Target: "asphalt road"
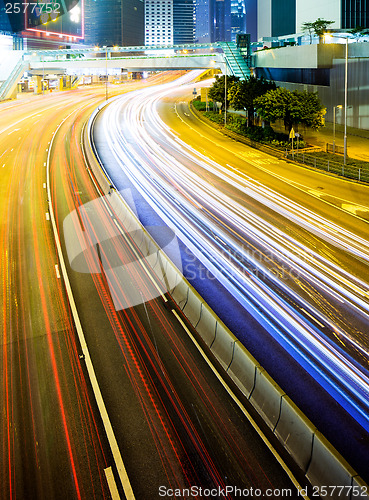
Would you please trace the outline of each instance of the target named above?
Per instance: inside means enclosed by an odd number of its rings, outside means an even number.
[[[273,283],[272,294],[278,287],[281,299],[296,309],[313,340],[318,332],[323,344],[334,346],[332,354],[327,356],[329,364],[339,352],[357,365],[351,370],[354,377],[360,370],[367,381],[368,353],[367,248],[368,224],[365,219],[368,188],[314,172],[277,160],[229,139],[196,119],[191,113],[183,97],[187,89],[182,88],[158,102],[156,96],[141,95],[124,101],[100,120],[95,136],[99,148],[111,174],[121,187],[129,186],[137,191],[142,218],[149,220],[148,210],[140,197],[172,227],[177,227],[182,240],[206,257],[200,262],[214,270],[212,258],[221,255],[222,265],[227,267],[226,258],[237,260],[247,266],[247,259],[241,260],[241,252],[253,258],[258,272],[249,269],[257,279],[269,285],[267,278]],[[294,395],[347,456],[360,468],[367,456],[367,434],[350,420],[346,424],[337,404],[327,401],[327,397],[300,373],[297,378],[292,375],[296,367],[289,357],[281,355],[275,344],[265,337],[250,319],[245,317],[223,291],[217,290],[215,284],[207,286],[201,276],[195,276],[194,283],[227,324],[233,324],[248,348],[257,346],[257,359],[280,378],[286,391]],[[318,365],[314,376],[319,380],[322,365]],[[367,404],[367,389],[363,388],[363,403]],[[226,251],[238,244],[239,253]],[[335,439],[341,431],[345,432],[345,439]],[[354,451],[352,442],[359,444]],[[235,297],[236,292],[229,287]]]
[[[251,181],[255,187],[264,186],[325,219],[334,226],[334,231],[339,237],[341,228],[352,234],[353,240],[362,241],[364,248],[369,237],[369,186],[349,181],[297,166],[291,163],[282,161],[230,139],[200,120],[190,111],[182,93],[178,93],[178,98],[174,95],[162,103],[159,112],[164,121],[180,139],[224,167],[231,164],[236,167],[237,175]],[[347,240],[338,238],[335,242],[331,234],[317,233],[314,227],[300,225],[273,206],[264,206],[256,199],[248,196],[235,185],[228,185],[217,177],[206,172],[206,176],[211,184],[217,183],[224,192],[236,201],[256,212],[262,214],[273,226],[285,231],[312,252],[316,252],[349,273],[363,284],[359,295],[368,303],[368,281],[369,271],[367,255],[355,254],[355,247]],[[339,336],[339,343],[366,368],[368,369],[369,327],[367,310],[353,312],[348,302],[337,300],[333,296],[316,286],[302,275],[291,274],[290,280],[286,268],[282,278],[308,302],[319,309],[347,334],[346,338]],[[280,262],[274,260],[271,268],[281,276]],[[264,254],[262,258],[265,262],[272,256]],[[331,333],[332,340],[337,340],[336,332]],[[358,341],[357,345],[351,343],[352,339]]]
[[[54,131],[59,127],[50,156],[50,184],[52,203],[63,248],[65,241],[63,226],[66,216],[100,196],[84,163],[81,145],[81,132],[88,115],[104,95],[104,90],[91,89],[34,98],[23,105],[6,106],[0,115],[1,195],[1,288],[2,314],[1,373],[2,423],[1,498],[87,498],[109,498],[110,494],[104,470],[112,466],[117,481],[117,473],[91,389],[63,283],[48,211],[46,170],[50,144]],[[142,500],[158,498],[159,487],[218,486],[232,485],[247,488],[294,488],[286,474],[205,362],[170,309],[160,297],[128,309],[117,309],[111,296],[106,272],[76,272],[65,259],[81,323],[107,410],[136,499]],[[130,247],[121,239],[112,237],[112,243],[100,250],[100,258],[132,259]],[[113,234],[114,224],[109,211],[102,204],[99,208],[100,223],[108,234]],[[131,276],[131,286],[140,287],[144,296],[148,286],[148,276],[142,271]]]

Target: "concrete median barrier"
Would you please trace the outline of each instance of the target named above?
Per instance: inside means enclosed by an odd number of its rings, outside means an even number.
[[[283,396],[280,409],[280,416],[274,431],[279,440],[283,444],[300,468],[306,473],[309,464],[311,459],[314,436],[316,428],[305,416],[290,399],[288,396]]]
[[[254,389],[256,373],[256,368],[262,369],[253,357],[239,341],[237,341],[234,346],[233,359],[228,369],[228,373],[232,379],[240,389],[245,396],[249,398],[251,393]]]
[[[280,415],[281,399],[285,394],[264,369],[256,368],[255,386],[249,399],[251,403],[256,409],[263,419],[272,430],[274,430]]]
[[[183,312],[192,325],[196,327],[200,319],[202,305],[203,301],[193,289],[189,287],[188,298],[185,307],[183,308]]]
[[[217,322],[217,318],[214,312],[204,303],[202,303],[200,315],[200,319],[196,327],[197,331],[206,344],[210,347],[214,341],[216,332]]]
[[[211,346],[211,350],[218,360],[224,369],[227,370],[233,359],[234,348],[237,338],[219,321],[217,322],[215,338]]]
[[[174,289],[171,295],[173,299],[178,305],[182,310],[185,306],[187,301],[189,289],[189,285],[186,283],[184,279],[181,279],[179,283]]]
[[[364,500],[368,500],[369,498],[369,488],[367,484],[358,476],[354,477],[353,476],[352,484],[352,488],[350,500],[359,499]]]
[[[311,484],[318,487],[331,486],[342,486],[349,488],[352,483],[352,479],[356,474],[354,470],[346,463],[342,457],[320,432],[316,432],[314,438],[311,461],[308,468],[306,475]],[[335,500],[341,500],[343,494],[339,495],[339,490],[335,490],[330,497]]]

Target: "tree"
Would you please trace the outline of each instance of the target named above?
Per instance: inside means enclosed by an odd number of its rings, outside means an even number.
[[[229,102],[233,109],[238,110],[247,110],[248,114],[248,125],[253,125],[254,112],[255,112],[254,100],[268,91],[276,88],[275,82],[267,80],[263,78],[257,78],[251,75],[249,78],[235,83],[228,89],[228,96]]]
[[[303,32],[308,32],[310,39],[310,44],[312,44],[312,35],[314,31],[313,27],[311,22],[304,22],[301,27]]]
[[[317,130],[324,125],[324,117],[326,110],[322,105],[320,101],[317,93],[309,93],[305,91],[294,91],[292,92],[287,89],[281,87],[270,91],[255,100],[255,106],[258,114],[266,121],[274,122],[278,119],[283,120],[287,130],[291,130],[292,126],[300,123]]]
[[[356,26],[356,27],[348,31],[355,37],[356,42],[358,42],[360,38],[361,38],[369,34],[369,30],[361,26]]]
[[[215,81],[212,86],[209,90],[208,95],[211,100],[215,102],[222,102],[222,108],[224,108],[225,94],[225,76],[223,75],[219,77],[216,74]],[[239,80],[239,78],[234,76],[227,76],[227,88],[231,87],[233,84]],[[229,99],[227,95],[227,101],[226,105],[228,109],[229,103]]]
[[[325,33],[330,25],[335,23],[334,22],[336,21],[331,21],[320,18],[313,22],[306,22],[302,24],[302,29],[304,32],[308,31],[310,38],[310,43],[312,43],[312,33],[313,33],[319,37],[319,42],[321,42]]]

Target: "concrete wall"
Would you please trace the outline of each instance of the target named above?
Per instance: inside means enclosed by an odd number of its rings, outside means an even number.
[[[283,68],[323,68],[332,67],[334,58],[344,58],[345,48],[345,44],[310,44],[312,45],[291,46],[283,47],[267,50],[263,50],[255,52],[253,65],[256,67]]]

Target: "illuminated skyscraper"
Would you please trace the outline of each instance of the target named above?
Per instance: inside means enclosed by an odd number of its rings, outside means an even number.
[[[194,32],[195,28],[194,13],[194,5],[193,0],[145,0],[145,45],[172,44],[185,44],[194,42]]]
[[[89,44],[103,46],[111,46],[118,45],[125,46],[144,45],[144,4],[142,0],[85,0],[85,41]]]
[[[232,25],[231,16],[231,0],[196,0],[196,27],[195,31],[196,35],[196,40],[200,42],[231,41],[232,37],[231,32]]]
[[[231,37],[232,41],[236,41],[237,34],[242,34],[246,33],[246,7],[245,0],[231,0]]]

